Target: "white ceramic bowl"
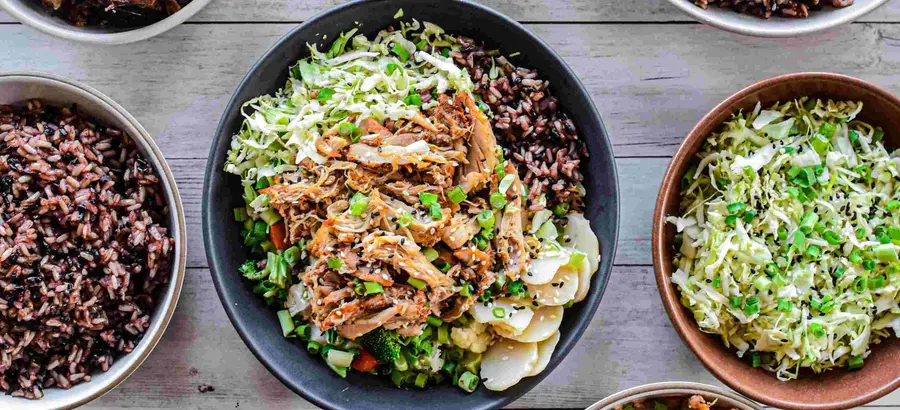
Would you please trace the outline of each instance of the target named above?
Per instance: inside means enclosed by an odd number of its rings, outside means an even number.
[[[716,387],[704,384],[688,382],[663,382],[639,386],[617,393],[602,400],[587,408],[587,410],[611,410],[622,407],[636,400],[670,397],[675,396],[681,397],[685,396],[700,395],[709,400],[715,400],[718,407],[742,410],[762,410],[762,407],[746,398],[735,393]]]
[[[127,29],[119,29],[95,26],[83,27],[77,27],[62,19],[51,15],[48,11],[43,8],[40,1],[30,0],[0,0],[0,6],[15,19],[42,32],[64,39],[86,43],[111,45],[130,43],[146,39],[160,34],[171,29],[187,20],[208,4],[210,0],[194,0],[179,11],[168,17],[155,23],[143,27]]]
[[[677,8],[699,21],[718,28],[741,34],[763,37],[792,37],[814,33],[851,22],[865,15],[886,3],[889,0],[855,0],[853,5],[843,8],[834,8],[830,6],[823,6],[822,10],[811,12],[808,18],[803,19],[789,18],[774,16],[767,20],[744,14],[734,12],[730,9],[721,9],[716,5],[712,4],[705,10],[695,5],[692,0],[668,0]]]
[[[143,156],[151,163],[163,186],[168,204],[170,233],[175,241],[170,281],[161,294],[156,308],[151,317],[151,323],[142,339],[132,352],[119,358],[108,371],[94,374],[91,381],[78,384],[67,390],[59,388],[44,389],[44,397],[39,400],[29,400],[0,394],[0,410],[42,410],[75,408],[101,396],[117,386],[136,370],[149,355],[162,336],[174,312],[183,283],[186,260],[186,237],[183,206],[173,176],[161,152],[147,131],[119,105],[98,91],[78,82],[46,73],[30,72],[0,72],[0,104],[13,104],[35,98],[54,105],[69,105],[75,103],[88,115],[128,134],[136,143]]]

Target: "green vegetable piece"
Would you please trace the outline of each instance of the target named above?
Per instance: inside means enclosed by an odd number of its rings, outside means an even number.
[[[743,213],[743,214],[741,218],[745,223],[752,223],[756,215],[756,211],[754,210],[748,210]]]
[[[851,142],[851,143],[855,143],[859,141],[859,133],[854,130],[850,130],[848,133],[849,139]]]
[[[388,74],[388,75],[392,75],[394,72],[400,68],[400,66],[394,63],[390,63],[386,66],[386,70]]]
[[[375,282],[366,282],[364,283],[365,293],[366,295],[375,294],[379,294],[384,292],[383,286],[379,283]]]
[[[793,307],[793,303],[783,298],[779,298],[778,300],[776,309],[779,311],[786,313],[790,313],[792,311]]]
[[[421,192],[419,195],[420,204],[421,203],[424,205],[428,205],[432,204],[437,203],[438,199],[438,195],[428,192]]]
[[[490,203],[493,209],[503,209],[506,204],[506,199],[504,195],[498,192],[495,192],[490,195],[489,200]]]
[[[849,261],[853,263],[854,264],[860,264],[863,262],[862,258],[857,250],[852,250],[848,257]]]
[[[885,263],[896,262],[900,259],[898,259],[898,250],[896,245],[888,243],[886,244],[877,245],[874,249],[875,255],[880,261]]]
[[[439,258],[439,254],[434,248],[430,247],[425,247],[427,248],[422,249],[422,252],[428,261],[431,262]]]
[[[394,43],[391,48],[392,52],[397,55],[399,59],[403,62],[408,61],[410,57],[410,53],[402,46],[400,44]]]
[[[735,295],[730,297],[730,307],[735,308],[735,309],[740,308],[743,302],[743,300],[741,296]]]
[[[731,227],[736,227],[737,215],[729,215],[724,220],[727,225]]]
[[[847,364],[848,370],[857,370],[862,368],[864,364],[864,359],[861,357],[856,356],[858,357],[853,357],[848,360]]]
[[[559,203],[554,206],[552,211],[554,215],[558,217],[562,217],[566,215],[567,214],[570,207],[569,203],[567,202],[561,202],[563,203]]]
[[[380,328],[364,334],[356,339],[365,350],[374,356],[379,363],[386,364],[395,363],[400,357],[400,351],[401,347],[396,335],[394,332]]]
[[[492,309],[492,313],[495,318],[500,319],[504,318],[506,316],[506,312],[505,308],[501,307],[495,307]]]
[[[473,295],[473,290],[472,285],[468,282],[464,282],[460,289],[459,294],[464,297],[469,297]]]
[[[866,277],[862,276],[855,279],[852,285],[852,289],[857,293],[861,293],[865,291],[868,285],[868,280]]]
[[[282,331],[284,337],[293,337],[293,332],[295,328],[292,318],[288,310],[279,310],[277,314]]]
[[[840,245],[841,241],[840,235],[836,232],[831,230],[825,230],[822,234],[824,240],[831,245]]]
[[[369,198],[360,192],[356,192],[350,199],[350,214],[354,216],[361,216],[368,208]]]
[[[481,227],[487,229],[492,229],[494,226],[496,221],[495,216],[492,210],[488,209],[481,212],[476,216],[476,220]]]
[[[479,382],[479,377],[472,373],[473,372],[466,371],[459,377],[458,386],[465,391],[470,393],[474,391],[477,387]]]
[[[900,209],[900,200],[888,200],[886,204],[886,209],[891,212]]]
[[[462,202],[467,199],[467,195],[463,191],[461,187],[457,186],[457,187],[450,191],[448,195],[449,198],[454,204],[458,204]]]
[[[879,142],[883,139],[884,135],[884,130],[880,127],[876,127],[873,136],[873,142]]]
[[[827,123],[827,122],[822,124],[819,130],[819,134],[823,136],[828,139],[832,138],[836,130],[836,126],[830,123]]]
[[[429,213],[432,219],[435,220],[440,220],[443,216],[443,212],[441,206],[437,203],[431,203],[429,206]]]
[[[755,297],[756,296],[752,296],[747,298],[744,304],[744,313],[748,316],[752,316],[758,313],[760,310],[759,302],[760,302],[759,298]]]
[[[811,245],[807,247],[806,251],[806,255],[813,259],[818,259],[821,254],[821,250],[818,246],[814,245]]]
[[[746,204],[743,202],[736,202],[728,205],[727,204],[727,209],[730,214],[735,214],[742,210],[746,208]]]
[[[863,262],[863,267],[868,271],[872,271],[876,267],[876,263],[873,259],[866,258]],[[896,257],[896,252],[895,254],[895,259]]]
[[[423,289],[427,286],[427,283],[421,280],[416,278],[411,277],[407,279],[407,283],[411,285],[418,290],[422,290]]]
[[[825,336],[826,332],[826,331],[822,325],[814,322],[809,324],[809,332],[815,336],[816,337],[821,337]]]
[[[834,278],[838,278],[842,277],[845,272],[845,268],[841,266],[839,266],[832,272],[832,276],[836,277]]]
[[[792,246],[796,249],[801,252],[806,252],[807,238],[802,229],[795,232],[793,241]]]
[[[339,269],[343,266],[343,262],[338,258],[330,258],[327,260],[327,264],[328,268],[333,269]]]
[[[800,224],[800,229],[804,234],[809,235],[813,230],[814,226],[819,220],[818,214],[811,211],[807,211],[804,215]]]
[[[317,97],[315,98],[321,102],[324,102],[330,99],[335,93],[336,92],[332,89],[328,88],[323,88],[318,91]]]
[[[399,225],[404,228],[409,226],[412,222],[412,215],[411,213],[407,211],[403,211],[400,216],[399,219]]]

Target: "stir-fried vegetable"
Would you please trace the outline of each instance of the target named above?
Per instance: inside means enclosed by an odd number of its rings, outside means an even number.
[[[699,165],[684,176],[680,216],[667,219],[677,227],[678,254],[674,262],[678,268],[670,280],[681,290],[682,303],[691,309],[702,331],[720,335],[725,343],[758,366],[774,372],[781,380],[795,379],[803,367],[819,372],[839,367],[860,368],[872,344],[890,336],[888,328],[900,333],[900,266],[897,255],[900,238],[900,216],[891,206],[900,196],[900,157],[882,145],[883,131],[854,118],[863,108],[859,102],[836,102],[803,98],[746,114],[737,114],[726,124],[723,132],[712,135],[698,154]]]

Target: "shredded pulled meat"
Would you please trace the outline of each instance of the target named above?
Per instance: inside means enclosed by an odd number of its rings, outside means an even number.
[[[280,177],[258,193],[268,195],[269,204],[284,218],[289,244],[302,244],[311,262],[299,274],[310,300],[305,315],[323,331],[335,328],[341,336],[353,339],[381,327],[410,337],[421,333],[429,314],[451,322],[467,311],[500,274],[516,278],[527,268],[528,258],[522,231],[522,196],[524,187],[518,177],[508,191],[509,204],[505,210],[496,210],[496,237],[476,243],[481,227],[475,216],[490,208],[487,198],[498,190],[497,172],[516,175],[516,166],[499,164],[497,142],[487,118],[467,93],[437,96],[437,104],[413,118],[378,122],[370,117],[357,122],[361,134],[351,140],[334,129],[325,131],[315,147],[326,160],[324,165],[302,160],[297,171]],[[365,291],[365,283],[381,285],[378,292]]]

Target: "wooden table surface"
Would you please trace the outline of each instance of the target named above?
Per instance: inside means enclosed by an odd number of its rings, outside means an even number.
[[[549,43],[571,65],[592,94],[612,137],[620,180],[622,213],[619,249],[608,289],[592,324],[569,356],[544,382],[511,406],[518,408],[582,408],[617,391],[649,382],[690,380],[720,385],[680,340],[668,321],[657,292],[650,259],[651,213],[662,173],[682,138],[706,111],[738,89],[773,75],[804,71],[830,71],[856,76],[900,93],[900,2],[892,2],[859,21],[825,33],[797,39],[767,40],[736,35],[692,22],[664,0],[485,0],[486,4],[522,22]],[[177,312],[164,338],[144,365],[120,387],[86,407],[92,409],[264,409],[315,408],[273,378],[246,348],[225,315],[211,282],[201,238],[200,205],[204,166],[216,124],[237,83],[270,45],[305,18],[342,2],[338,0],[215,0],[192,20],[160,36],[135,44],[111,47],[81,45],[53,38],[17,23],[0,12],[0,70],[42,70],[78,79],[106,93],[126,108],[154,135],[173,169],[183,197],[188,223],[188,274]],[[870,405],[900,408],[900,390]],[[201,393],[200,386],[215,388]]]

